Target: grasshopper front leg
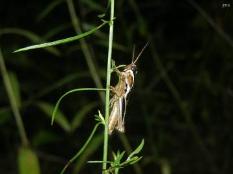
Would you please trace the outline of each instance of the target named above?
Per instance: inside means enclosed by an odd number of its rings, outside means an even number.
[[[110,85],[110,90],[114,95],[117,94],[117,91],[115,87],[111,86]]]
[[[120,72],[119,68],[127,66],[125,65],[120,65],[118,66],[114,66],[116,67],[112,68],[113,73],[115,71],[119,76],[121,74],[121,70]]]

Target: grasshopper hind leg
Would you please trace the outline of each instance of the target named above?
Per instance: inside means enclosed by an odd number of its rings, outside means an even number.
[[[125,131],[124,124],[124,120],[122,113],[124,112],[122,112],[124,107],[123,106],[123,100],[125,99],[121,98],[116,99],[118,100],[113,100],[112,103],[112,109],[110,114],[108,127],[109,131],[109,135],[111,135],[114,130],[115,129],[120,132],[124,132]]]
[[[124,117],[122,113],[124,113],[125,107],[124,102],[125,102],[124,98],[120,98],[119,101],[119,115],[117,121],[116,129],[120,132],[124,133],[125,131],[124,121]]]
[[[113,100],[111,103],[111,109],[112,107],[111,112],[109,118],[108,126],[109,132],[108,130],[109,134],[110,135],[111,135],[114,129],[117,127],[119,114],[120,113],[119,100]]]

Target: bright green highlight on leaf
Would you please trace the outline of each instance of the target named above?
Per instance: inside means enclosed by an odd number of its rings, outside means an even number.
[[[144,140],[143,138],[139,146],[129,155],[128,159],[132,158],[134,156],[139,153],[142,149],[144,145]]]
[[[71,42],[85,37],[93,33],[98,30],[106,24],[109,22],[107,21],[102,21],[104,22],[100,25],[96,27],[91,30],[84,33],[80,34],[76,36],[70,37],[67,38],[54,41],[41,44],[34,45],[22,48],[15,51],[14,52],[14,53],[19,52],[35,49],[43,48],[53,46],[62,44]]]
[[[144,140],[143,138],[140,144],[134,151],[129,154],[127,158],[123,161],[122,161],[125,154],[125,151],[122,152],[118,151],[115,154],[113,151],[113,161],[88,161],[88,163],[101,163],[110,164],[110,167],[107,169],[106,170],[107,173],[111,173],[118,174],[120,169],[121,169],[127,166],[132,165],[138,162],[142,157],[143,156],[137,156],[138,153],[140,153],[144,145]]]

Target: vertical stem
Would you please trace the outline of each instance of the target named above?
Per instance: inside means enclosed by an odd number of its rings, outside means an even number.
[[[2,52],[0,47],[0,68],[2,75],[3,80],[8,96],[13,113],[13,114],[15,118],[19,133],[21,140],[23,145],[26,146],[29,144],[26,133],[21,116],[18,108],[14,94],[10,80],[8,74],[3,57]]]
[[[108,153],[108,129],[109,111],[109,101],[110,93],[109,86],[110,88],[111,70],[111,63],[112,53],[113,35],[113,31],[114,21],[113,23],[114,17],[114,0],[111,0],[110,18],[109,29],[109,35],[108,52],[107,69],[107,73],[106,90],[106,95],[105,102],[106,100],[105,111],[105,119],[106,125],[105,123],[104,138],[103,156],[103,160],[104,162],[102,168],[103,169],[103,173],[109,173],[107,172],[106,172],[107,166],[107,162],[106,164]]]

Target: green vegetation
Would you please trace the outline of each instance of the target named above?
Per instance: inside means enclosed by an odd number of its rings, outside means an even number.
[[[0,93],[0,126],[1,146],[0,173],[40,174],[71,173],[102,173],[107,174],[134,173],[138,174],[147,173],[165,174],[178,173],[231,173],[232,149],[233,142],[231,136],[233,119],[232,114],[233,84],[230,76],[233,71],[232,10],[233,4],[224,5],[219,2],[197,2],[193,0],[188,0],[180,2],[162,1],[110,0],[106,1],[86,0],[75,1],[71,0],[54,0],[49,2],[37,1],[20,2],[16,1],[5,1],[1,3],[0,32],[0,68],[1,72]],[[138,62],[138,72],[135,78],[135,83],[127,104],[126,120],[125,125],[126,130],[124,134],[115,132],[110,137],[108,133],[108,123],[111,97],[110,86],[115,86],[118,78],[114,72],[115,64],[121,68],[130,63],[134,46],[137,54],[142,46],[149,40],[150,44]]]

